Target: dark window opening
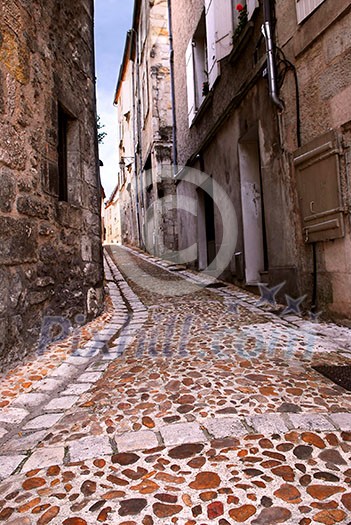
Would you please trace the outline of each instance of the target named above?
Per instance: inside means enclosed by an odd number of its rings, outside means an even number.
[[[151,153],[149,154],[144,166],[144,171],[152,170],[152,162]]]
[[[79,128],[79,121],[59,103],[58,106],[58,179],[58,197],[60,201],[64,201],[75,202],[79,195],[79,189],[77,182],[80,177],[80,151]]]
[[[195,92],[195,106],[198,110],[204,98],[208,93],[209,89],[208,80],[207,48],[206,24],[205,15],[204,10],[193,38],[193,64],[194,70]]]
[[[204,193],[205,211],[205,221],[207,244],[207,261],[209,266],[213,262],[216,257],[215,236],[215,223],[214,206],[214,202],[211,196],[205,191]]]
[[[163,187],[162,183],[157,183],[157,193],[158,199],[163,199],[165,195],[165,189]]]
[[[59,174],[58,195],[59,201],[68,201],[68,157],[67,153],[68,149],[68,137],[69,117],[60,104],[58,110],[58,168]]]

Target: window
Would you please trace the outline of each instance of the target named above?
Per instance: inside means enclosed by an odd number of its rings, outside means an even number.
[[[196,111],[200,106],[205,94],[205,85],[208,81],[207,51],[206,34],[205,17],[203,13],[192,41],[194,75],[195,97],[195,105]]]
[[[79,182],[80,176],[80,152],[79,129],[79,121],[71,115],[61,104],[58,104],[58,181],[57,188],[59,201],[63,201],[78,202],[78,187],[76,187]]]
[[[141,85],[142,93],[141,101],[142,109],[142,114],[144,122],[143,123],[143,129],[145,126],[145,121],[149,111],[149,80],[148,63],[146,60],[145,66],[145,70],[143,74],[142,81],[142,87]]]
[[[67,114],[64,110],[60,104],[58,110],[58,168],[59,174],[58,193],[58,197],[60,201],[68,201],[68,167],[67,163],[68,159],[67,154],[67,139],[69,122],[69,118]]]
[[[257,7],[258,9],[259,5],[259,4],[258,0],[247,0],[246,3],[248,18],[249,21],[252,17]]]
[[[188,121],[190,126],[196,113],[195,98],[195,82],[194,67],[193,44],[193,39],[191,39],[187,47],[186,54],[186,71],[187,91],[188,113]]]
[[[185,60],[186,62],[186,69],[188,104],[188,117],[190,126],[202,101],[207,92],[212,89],[216,81],[220,74],[220,66],[219,62],[231,53],[233,42],[233,34],[238,22],[238,13],[235,9],[236,4],[226,0],[205,0],[205,8],[196,30],[187,47]],[[247,8],[247,19],[250,20],[254,12],[258,6],[258,0],[247,0],[239,3],[245,4]]]
[[[121,189],[124,185],[126,181],[126,167],[125,162],[123,157],[121,157],[121,160],[119,164],[120,168],[119,174],[118,176],[119,188]]]
[[[233,12],[232,3],[225,0],[205,0],[205,17],[206,27],[207,49],[208,77],[209,89],[211,89],[220,73],[219,61],[230,53],[232,40],[233,26]]]
[[[324,0],[296,0],[297,20],[298,23],[300,23],[316,9],[319,5],[323,3]]]
[[[189,43],[186,54],[187,83],[188,99],[188,108],[189,126],[208,91],[208,76],[207,53],[207,43],[206,32],[205,13],[203,13],[193,37]]]
[[[149,2],[147,0],[143,0],[140,4],[140,19],[139,32],[138,30],[139,36],[139,47],[140,53],[142,53],[144,48],[145,42],[147,37],[148,27],[149,6]]]

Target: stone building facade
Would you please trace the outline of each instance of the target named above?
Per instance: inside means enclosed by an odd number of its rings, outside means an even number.
[[[102,304],[103,286],[100,211],[100,186],[97,148],[93,30],[93,0],[32,1],[10,0],[0,4],[0,353],[1,367],[21,357],[37,344],[43,316],[63,316],[73,323],[77,315],[92,316],[98,313]]]
[[[122,240],[121,216],[120,201],[119,184],[117,184],[110,197],[106,203],[104,209],[105,240],[107,244],[114,244],[116,243],[121,244]]]
[[[351,36],[347,28],[351,27],[351,6],[349,1],[316,0],[312,2],[300,1],[298,2],[278,2],[276,6],[277,28],[276,33],[277,43],[286,57],[296,68],[299,92],[298,96],[300,119],[296,118],[296,90],[294,75],[290,72],[282,87],[281,95],[286,104],[281,125],[286,152],[289,156],[289,167],[296,188],[299,217],[298,231],[303,231],[303,240],[299,239],[298,248],[300,262],[299,266],[304,287],[308,289],[313,245],[315,241],[317,276],[317,291],[322,309],[326,304],[333,315],[351,318],[351,188],[350,184],[351,168]]]
[[[237,235],[236,247],[221,276],[244,287],[264,283],[270,286],[285,282],[281,292],[294,298],[307,295],[303,306],[328,311],[337,317],[351,317],[350,281],[351,277],[350,200],[350,139],[351,119],[349,99],[351,91],[350,64],[351,42],[346,29],[351,23],[350,3],[345,0],[285,0],[281,2],[248,0],[240,5],[226,0],[171,0],[177,147],[179,165],[195,167],[209,175],[209,185],[221,187],[229,197],[237,215],[237,225],[233,224],[233,235]],[[177,188],[179,209],[184,198],[197,202],[196,214],[179,211],[179,247],[183,250],[197,242],[197,256],[193,266],[203,270],[213,261],[221,246],[223,237],[220,203],[209,198],[206,188],[196,187],[182,180],[180,175]]]
[[[118,115],[120,138],[119,150],[120,156],[120,186],[122,242],[143,247],[152,253],[162,256],[177,249],[177,215],[175,207],[176,186],[171,174],[172,149],[173,141],[169,39],[168,0],[156,0],[152,2],[145,0],[136,0],[134,6],[133,27],[127,36],[126,45],[115,96],[115,103],[118,108]]]

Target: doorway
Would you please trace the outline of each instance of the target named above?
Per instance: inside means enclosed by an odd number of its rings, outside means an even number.
[[[266,234],[264,219],[264,206],[262,190],[262,181],[260,165],[259,145],[257,128],[253,128],[240,140],[238,146],[240,177],[243,229],[246,284],[255,285],[261,282],[261,273],[268,269]]]
[[[214,201],[207,191],[199,187],[197,191],[198,197],[198,266],[199,270],[203,270],[212,263],[216,256],[215,235]]]

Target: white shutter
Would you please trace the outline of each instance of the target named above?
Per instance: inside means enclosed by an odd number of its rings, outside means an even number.
[[[232,2],[229,0],[211,0],[214,5],[215,19],[216,54],[217,60],[220,60],[226,56],[231,52],[232,47],[233,25],[233,19]]]
[[[246,5],[247,5],[247,9],[248,19],[249,21],[251,19],[254,12],[259,5],[258,0],[247,0]]]
[[[193,44],[191,39],[187,47],[186,54],[186,69],[187,89],[188,111],[188,115],[189,127],[192,122],[195,115],[195,82],[194,71],[193,48]]]
[[[296,2],[297,18],[297,22],[299,23],[301,22],[320,5],[325,0],[297,0]]]
[[[205,11],[206,25],[207,47],[207,60],[208,74],[209,88],[211,89],[217,78],[219,74],[219,65],[217,61],[216,48],[216,14],[215,16],[216,0],[205,0]]]

